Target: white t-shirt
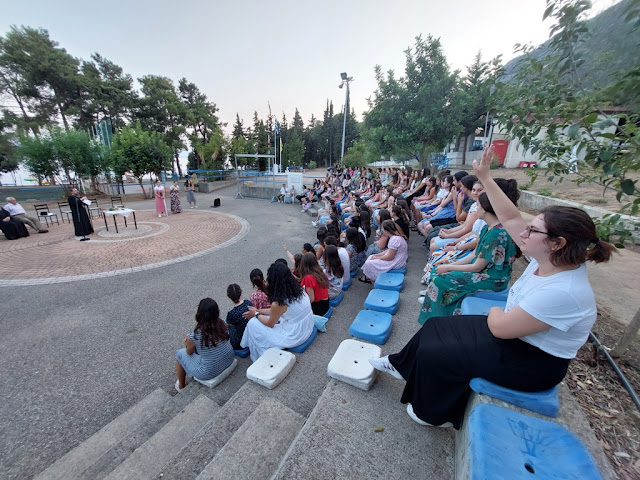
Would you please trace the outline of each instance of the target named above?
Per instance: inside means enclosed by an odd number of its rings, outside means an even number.
[[[17,204],[7,203],[3,208],[8,212],[9,212],[10,216],[13,216],[21,214],[26,214],[26,212],[23,207],[19,204]]]
[[[342,247],[338,247],[338,252],[342,266],[343,266],[344,272],[342,279],[343,279],[343,283],[347,283],[350,279],[350,258],[348,253],[346,249]]]
[[[574,358],[579,348],[586,342],[590,330],[596,319],[597,312],[594,294],[588,280],[587,269],[585,264],[573,270],[564,271],[547,277],[541,277],[535,274],[538,264],[533,258],[526,270],[510,289],[505,310],[507,312],[517,306],[540,321],[551,326],[550,330],[522,337],[522,340],[552,355],[562,358]]]

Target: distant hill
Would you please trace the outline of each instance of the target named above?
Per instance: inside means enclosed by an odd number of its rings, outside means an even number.
[[[578,51],[583,54],[584,63],[578,72],[583,80],[586,89],[600,89],[609,85],[613,82],[612,74],[619,71],[627,71],[640,65],[640,29],[635,28],[634,22],[624,22],[624,13],[631,0],[624,0],[586,21],[589,35]],[[505,74],[501,80],[508,82],[516,75],[520,68],[519,63],[525,56],[521,56],[512,60],[505,65]],[[544,58],[549,52],[549,40],[533,51],[532,55],[538,59]]]

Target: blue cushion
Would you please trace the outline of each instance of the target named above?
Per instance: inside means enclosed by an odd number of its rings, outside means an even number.
[[[355,278],[358,272],[358,269],[354,270],[356,271],[350,272],[350,276],[353,280],[354,276]]]
[[[399,269],[395,269],[390,271],[389,273],[397,273],[406,274],[407,270],[406,264],[405,266]]]
[[[239,357],[241,358],[245,358],[249,356],[250,352],[249,347],[246,347],[246,348],[238,350],[234,350],[234,354]]]
[[[287,348],[286,350],[297,353],[302,353],[312,344],[316,337],[318,332],[318,330],[314,325],[314,327],[311,334],[310,335],[307,340],[300,345],[295,347]]]
[[[489,299],[496,300],[501,300],[506,301],[508,296],[509,291],[509,287],[503,290],[498,292],[490,291],[480,291],[475,293],[472,297],[479,298]]]
[[[372,289],[364,303],[365,308],[371,310],[392,314],[396,313],[399,307],[399,292],[390,290]]]
[[[377,278],[373,288],[387,290],[392,290],[400,292],[404,289],[404,274],[398,273],[387,272],[385,273],[381,273]]]
[[[558,413],[559,405],[557,387],[554,387],[548,390],[537,392],[522,392],[497,385],[483,378],[473,378],[470,382],[471,389],[477,393],[481,393],[528,410],[544,415],[555,418]]]
[[[342,290],[345,291],[349,289],[352,284],[352,282],[351,277],[350,277],[348,282],[344,283],[343,282]]]
[[[330,303],[329,301],[331,307],[337,307],[340,303],[344,297],[344,293],[342,290],[337,296],[332,299],[330,299]]]
[[[392,327],[392,314],[368,310],[361,310],[358,314],[350,326],[349,331],[350,335],[380,345],[384,345],[390,336]]]
[[[489,299],[474,297],[465,297],[461,304],[461,315],[487,315],[489,311],[492,307],[497,306],[504,308],[506,304],[506,300]]]
[[[323,315],[325,318],[330,319],[332,315],[333,311],[333,309],[330,304],[330,306],[327,312]]]
[[[468,476],[471,480],[500,479],[549,479],[553,478],[574,479],[601,479],[595,463],[579,440],[573,434],[563,427],[550,421],[526,415],[491,404],[480,404],[474,408],[469,416],[468,423],[469,434],[468,445],[462,448],[468,448],[469,469]]]

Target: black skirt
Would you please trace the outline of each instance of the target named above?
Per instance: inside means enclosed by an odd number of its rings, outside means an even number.
[[[326,300],[322,300],[315,302],[311,303],[312,311],[313,311],[314,315],[324,316],[328,311],[330,306],[329,299],[324,299]]]
[[[516,390],[532,392],[546,390],[558,384],[566,374],[570,360],[553,356],[519,339],[505,340],[495,338],[488,328],[486,316],[431,317],[398,354],[389,355],[390,362],[407,381],[401,399],[401,403],[411,403],[414,411],[419,418],[435,426],[450,422],[459,430],[470,392],[469,383],[472,378],[480,377],[502,386]]]

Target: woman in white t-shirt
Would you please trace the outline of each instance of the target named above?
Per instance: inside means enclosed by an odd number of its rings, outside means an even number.
[[[484,152],[480,165],[474,160],[475,173],[482,183],[498,218],[505,229],[524,253],[532,259],[527,269],[511,288],[505,308],[493,307],[487,316],[431,317],[398,354],[369,359],[374,367],[407,381],[400,401],[407,404],[407,412],[417,423],[435,425],[451,424],[458,429],[465,410],[471,378],[481,377],[502,386],[522,391],[542,391],[553,387],[564,378],[570,361],[585,342],[596,317],[596,303],[587,275],[585,261],[607,262],[616,247],[598,239],[594,223],[585,212],[577,208],[556,206],[546,208],[527,226],[516,207],[505,195],[490,176],[489,166],[493,157],[493,146]]]

